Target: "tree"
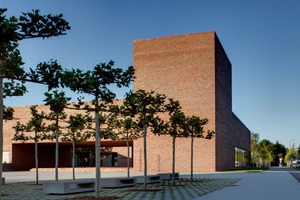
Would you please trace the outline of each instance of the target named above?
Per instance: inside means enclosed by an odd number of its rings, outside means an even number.
[[[191,137],[191,182],[193,179],[193,149],[194,137],[199,138],[211,139],[213,137],[214,133],[214,131],[212,131],[208,130],[205,136],[204,133],[204,126],[207,125],[208,121],[208,119],[207,118],[203,119],[200,119],[200,117],[192,116],[193,117],[189,117],[186,119],[186,123],[185,126],[187,131],[189,135],[187,136]]]
[[[127,93],[124,103],[123,103],[125,108],[128,112],[129,116],[135,120],[139,127],[143,129],[144,149],[144,190],[148,189],[147,188],[147,144],[146,140],[147,136],[147,129],[149,126],[154,134],[158,134],[160,131],[160,125],[162,125],[161,120],[157,115],[160,112],[164,112],[164,104],[166,96],[162,94],[154,94],[154,91],[137,90],[136,92],[131,92]]]
[[[125,117],[124,119],[121,119],[117,121],[117,125],[116,126],[118,129],[119,130],[118,135],[120,140],[126,140],[127,152],[127,176],[130,177],[130,161],[129,156],[130,158],[129,144],[129,140],[134,140],[140,137],[141,137],[141,133],[143,129],[140,127],[138,125],[133,119],[129,117]],[[125,112],[124,110],[123,112]]]
[[[274,164],[278,166],[279,164],[279,160],[281,157],[283,160],[286,154],[286,150],[284,145],[279,143],[279,141],[275,141],[277,142],[273,145],[273,156]]]
[[[299,161],[300,157],[300,144],[297,149],[297,158]]]
[[[266,160],[267,163],[268,162],[272,162],[273,160],[273,158],[269,149],[268,150],[268,146],[265,144],[263,143],[259,145],[259,149],[258,149],[260,157],[263,161],[264,165]]]
[[[45,118],[45,114],[44,112],[38,113],[37,108],[36,110],[37,105],[30,107],[32,117],[28,123],[24,124],[20,124],[20,122],[19,121],[15,127],[14,126],[15,131],[16,131],[12,140],[19,141],[19,140],[24,142],[29,140],[33,140],[35,143],[35,157],[36,177],[36,184],[39,184],[38,179],[38,141],[44,140],[46,138],[44,134],[46,130],[46,124],[43,122]],[[34,136],[25,136],[24,132],[34,132]]]
[[[270,152],[271,157],[268,162],[273,162],[276,156],[274,151],[274,147],[275,149],[274,143],[273,143],[266,139],[264,139],[260,141],[258,145],[258,149],[261,150],[259,149],[264,149],[264,148],[266,149],[269,154]],[[261,153],[260,151],[259,153]],[[261,158],[261,155],[260,156]]]
[[[292,158],[296,157],[297,155],[297,151],[295,147],[294,148],[294,144],[288,151],[284,159],[285,162],[288,162],[292,160]]]
[[[100,181],[100,150],[101,142],[100,133],[100,129],[99,112],[107,112],[107,103],[111,102],[115,98],[115,94],[107,88],[110,85],[115,84],[119,87],[125,86],[128,87],[133,78],[134,71],[131,65],[125,72],[120,68],[113,68],[114,62],[110,61],[109,63],[103,63],[95,66],[92,71],[83,72],[82,70],[76,69],[78,70],[73,69],[64,73],[63,80],[65,86],[70,88],[73,91],[80,93],[84,93],[92,95],[94,97],[93,104],[93,108],[85,107],[90,111],[95,111],[95,129],[96,139],[95,143],[96,157],[96,176],[95,193],[95,197],[98,198],[99,197]]]
[[[73,150],[72,157],[72,168],[73,180],[75,180],[75,143],[84,141],[88,140],[91,136],[91,132],[89,131],[84,131],[85,128],[90,129],[91,125],[90,123],[92,120],[93,119],[89,116],[88,115],[76,114],[77,115],[73,115],[69,116],[69,120],[67,121],[68,127],[67,125],[68,130],[63,136],[62,141],[71,141],[72,143],[72,152]]]
[[[257,133],[252,132],[251,135],[251,146],[252,158],[253,166],[254,168],[254,163],[257,161],[256,156],[260,155],[259,154],[258,149],[259,138],[259,134]]]
[[[22,96],[26,91],[24,84],[23,86],[25,80],[35,82],[37,81],[31,79],[30,74],[26,74],[24,70],[21,66],[24,64],[21,57],[20,52],[17,48],[19,44],[18,42],[24,39],[37,38],[47,38],[67,34],[64,32],[70,29],[68,22],[65,21],[62,14],[58,15],[40,15],[38,9],[28,13],[23,13],[19,18],[13,17],[8,18],[3,14],[8,10],[0,8],[0,13],[0,87],[0,157],[0,177],[2,176],[3,132],[3,98],[6,96]],[[49,88],[54,87],[53,83],[52,83],[46,79],[42,79],[40,83],[49,84]],[[11,81],[3,83],[3,78],[6,78]],[[0,178],[0,192],[1,194],[2,179]],[[22,82],[16,82],[15,80],[18,80]]]
[[[59,120],[62,120],[66,118],[66,116],[64,112],[64,110],[67,106],[67,102],[72,99],[68,97],[66,97],[64,92],[59,92],[56,90],[57,91],[53,91],[53,93],[45,93],[46,99],[44,100],[45,104],[50,106],[50,110],[53,111],[49,114],[48,118],[51,120],[53,120],[56,122],[52,125],[55,129],[55,138],[56,142],[55,155],[55,180],[58,181],[58,156],[59,146],[58,142],[59,136],[59,128],[60,130],[59,124]]]
[[[169,120],[164,126],[163,134],[171,135],[172,139],[172,185],[175,185],[175,146],[176,138],[179,137],[186,137],[188,136],[188,132],[185,128],[185,122],[186,118],[184,113],[182,112],[182,108],[179,103],[178,101],[174,101],[174,99],[169,99],[169,103],[165,106],[166,111],[168,111],[169,116]]]
[[[13,118],[14,109],[10,107],[8,107],[8,108],[4,106],[3,111],[3,119],[6,120],[12,120]]]

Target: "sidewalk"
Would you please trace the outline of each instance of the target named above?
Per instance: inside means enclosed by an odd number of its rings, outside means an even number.
[[[285,199],[292,200],[300,200],[300,184],[289,172],[295,173],[300,175],[300,171],[292,169],[275,167],[260,173],[230,173],[212,174],[208,176],[211,178],[221,178],[230,177],[241,178],[243,179],[235,184],[237,186],[231,186],[208,194],[196,199],[199,200],[254,200],[264,200],[268,199],[277,200],[281,200]],[[202,178],[209,175],[201,175]]]
[[[212,192],[200,197],[194,199],[199,200],[264,200],[268,199],[277,200],[287,199],[292,200],[300,200],[300,183],[293,177],[297,177],[300,182],[300,171],[291,169],[275,167],[261,173],[235,173],[229,172],[201,173],[194,174],[194,178],[209,179],[221,180],[238,180],[238,182],[229,183],[226,187],[220,190],[214,191],[215,185],[207,185],[207,191],[210,192],[210,187]],[[10,183],[35,181],[35,172],[3,172],[3,175],[6,179],[6,183]],[[175,198],[178,199],[189,199],[187,194],[194,191],[196,193],[200,192],[204,188],[194,186],[191,191],[188,187],[182,187],[175,190],[174,194],[171,193],[164,196],[173,198],[177,195],[185,198]],[[126,176],[126,172],[102,172],[101,177],[117,177]],[[54,172],[41,172],[39,176],[41,181],[48,180],[54,180]],[[76,178],[94,178],[94,172],[76,172]],[[70,172],[59,172],[59,179],[72,179],[72,173]],[[14,190],[21,192],[25,184],[21,183],[22,184],[16,184]],[[162,199],[147,195],[142,198],[146,200]],[[40,196],[40,199],[62,199],[58,196],[50,196],[46,198]],[[189,173],[180,173],[180,178],[190,178]],[[142,172],[134,173],[130,174],[133,176],[141,175],[144,173]],[[38,188],[34,190],[40,194],[42,189]],[[9,200],[14,196],[8,196]],[[127,187],[121,190],[128,190]],[[289,173],[293,173],[293,176]],[[19,199],[18,197],[13,199]]]

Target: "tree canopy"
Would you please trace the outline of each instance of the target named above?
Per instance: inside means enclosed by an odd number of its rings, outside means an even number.
[[[163,94],[157,94],[153,91],[138,90],[136,91],[127,93],[125,100],[123,103],[127,114],[125,115],[132,117],[135,121],[138,126],[143,129],[144,149],[144,189],[147,190],[147,144],[146,140],[147,136],[147,129],[149,126],[154,134],[159,134],[161,130],[162,120],[156,115],[160,112],[165,112],[165,102],[166,96]]]
[[[0,81],[0,193],[1,195],[2,169],[3,137],[3,99],[7,96],[21,96],[27,91],[24,85],[25,81],[29,81],[36,82],[31,75],[32,70],[26,73],[22,66],[24,64],[20,52],[17,48],[20,40],[34,38],[47,38],[66,34],[66,31],[70,29],[69,23],[63,19],[63,14],[55,15],[40,15],[38,10],[31,10],[33,12],[23,13],[18,17],[13,16],[8,18],[3,14],[8,10],[5,8],[0,8]],[[49,89],[56,87],[56,82],[49,82],[50,79],[42,79],[37,83],[42,83],[47,84]],[[9,80],[3,84],[3,80],[5,78]],[[52,66],[48,65],[49,70]],[[53,74],[49,74],[50,78]],[[39,78],[36,75],[35,78]]]
[[[96,139],[95,143],[96,159],[96,174],[95,193],[95,197],[99,197],[100,183],[100,163],[101,131],[101,122],[109,120],[111,117],[103,113],[108,111],[109,106],[108,108],[107,104],[112,102],[116,95],[107,86],[114,84],[118,87],[128,87],[130,83],[133,79],[134,70],[132,66],[129,66],[125,72],[120,68],[115,68],[113,60],[107,63],[102,63],[97,65],[91,70],[84,72],[78,69],[74,69],[67,71],[65,71],[62,77],[63,86],[69,87],[72,91],[80,93],[85,93],[93,96],[93,107],[85,105],[84,109],[95,112],[95,133]],[[79,106],[76,108],[80,108],[80,104]]]
[[[294,146],[294,144],[288,151],[285,157],[284,156],[284,161],[287,162],[291,161],[293,156],[294,159],[297,155],[297,150]]]

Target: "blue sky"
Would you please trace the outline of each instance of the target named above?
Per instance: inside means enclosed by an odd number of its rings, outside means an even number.
[[[169,0],[162,1],[156,0],[149,1],[133,0],[53,0],[49,1],[41,0],[0,0],[0,6],[8,9],[6,15],[12,15],[19,16],[21,12],[27,12],[33,9],[40,9],[42,14],[56,14],[63,13],[66,20],[70,22],[71,29],[66,36],[42,40],[42,39],[25,40],[21,42],[19,47],[26,67],[35,67],[40,61],[48,61],[52,58],[57,60],[65,68],[92,69],[94,65],[111,60],[115,61],[115,66],[126,68],[133,64],[133,40],[209,31],[216,31],[219,38],[232,64],[232,77],[233,111],[251,131],[259,133],[261,139],[266,138],[273,142],[278,141],[288,147],[291,140],[297,147],[300,143],[300,93],[299,89],[300,81],[300,68],[299,64],[300,52],[300,1],[296,0],[279,1],[269,0],[262,1],[230,0],[215,1],[211,0],[189,0],[185,1]],[[39,85],[27,84],[29,93],[22,97],[5,99],[5,105],[10,106],[41,104],[44,98],[43,94],[47,88]],[[118,98],[123,98],[124,93],[130,89],[116,90]],[[69,95],[77,96],[69,91]],[[85,99],[90,100],[91,96]]]

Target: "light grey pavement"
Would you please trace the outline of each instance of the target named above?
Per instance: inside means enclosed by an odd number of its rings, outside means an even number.
[[[264,200],[268,199],[277,200],[300,200],[300,184],[289,172],[296,173],[300,179],[300,171],[284,168],[275,167],[260,173],[230,173],[226,172],[224,173],[220,172],[214,173],[196,173],[193,178],[237,178],[242,179],[235,184],[217,191],[208,194],[195,199],[197,200],[254,200]],[[6,179],[7,183],[35,181],[35,172],[4,172],[3,175]],[[102,172],[101,177],[117,177],[126,176],[126,172]],[[54,180],[54,172],[39,172],[40,180]],[[76,178],[94,178],[95,174],[94,172],[76,172]],[[59,179],[72,179],[72,173],[70,172],[59,172]],[[189,173],[180,173],[180,178],[190,178]],[[140,172],[138,173],[132,173],[133,176],[144,174]]]
[[[223,178],[227,177],[242,178],[242,180],[238,182],[233,186],[228,187],[203,196],[196,200],[254,200],[264,200],[268,199],[277,200],[300,200],[300,183],[288,172],[300,173],[299,171],[293,169],[283,168],[274,167],[261,173],[225,173],[205,175],[203,174],[199,176],[204,177],[208,176],[211,178]]]

